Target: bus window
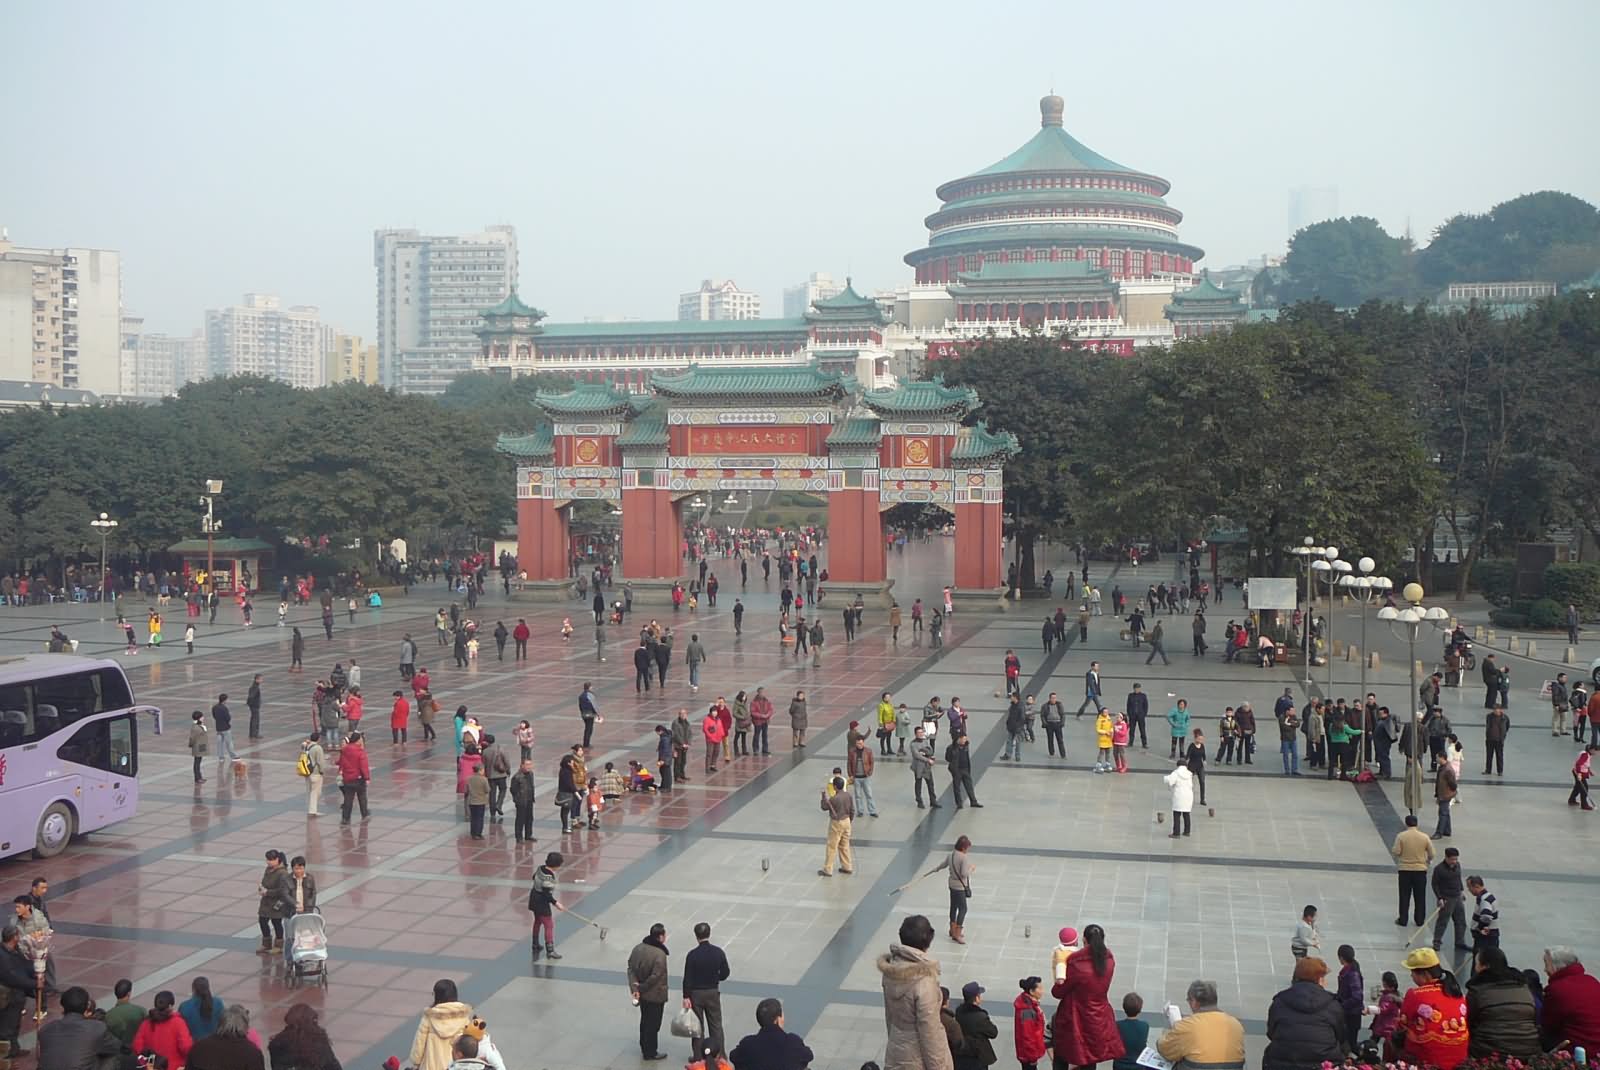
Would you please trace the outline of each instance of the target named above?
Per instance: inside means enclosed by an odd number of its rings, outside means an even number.
[[[8,748],[22,745],[28,737],[28,714],[23,710],[0,707],[0,748]]]
[[[116,774],[131,777],[136,776],[137,771],[135,757],[133,715],[109,721],[110,771]]]
[[[96,721],[82,726],[60,745],[57,754],[61,761],[112,771],[111,742],[111,723],[107,721]]]

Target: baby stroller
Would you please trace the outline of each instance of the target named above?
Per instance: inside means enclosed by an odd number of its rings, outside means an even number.
[[[284,953],[287,983],[292,987],[297,986],[306,978],[326,988],[328,984],[328,945],[325,922],[320,913],[311,912],[291,916],[285,923]]]

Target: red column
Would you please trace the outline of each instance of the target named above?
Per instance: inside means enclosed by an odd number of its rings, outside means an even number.
[[[517,503],[518,535],[518,568],[531,581],[563,580],[569,577],[568,556],[569,551],[568,514],[565,509],[556,509],[547,499],[519,499]]]
[[[667,489],[638,488],[622,490],[622,574],[631,579],[672,579],[684,575],[680,549],[682,536],[679,509]]]
[[[1004,549],[1002,530],[1002,505],[998,503],[955,503],[955,586],[964,590],[988,590],[1000,587],[1003,583],[1002,560]]]
[[[878,490],[846,489],[829,493],[827,566],[831,583],[878,583],[886,578],[887,560]]]

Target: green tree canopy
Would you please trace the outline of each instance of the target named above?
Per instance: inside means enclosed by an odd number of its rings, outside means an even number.
[[[1580,198],[1556,190],[1526,194],[1497,205],[1484,214],[1463,214],[1450,218],[1435,231],[1432,241],[1418,256],[1418,271],[1422,281],[1435,288],[1454,282],[1535,280],[1565,283],[1588,277],[1600,266],[1600,210]]]
[[[1281,304],[1320,298],[1338,307],[1355,307],[1371,299],[1406,297],[1412,290],[1409,246],[1406,240],[1388,235],[1376,220],[1366,217],[1332,219],[1310,225],[1293,236],[1284,266],[1287,274],[1274,295]]]

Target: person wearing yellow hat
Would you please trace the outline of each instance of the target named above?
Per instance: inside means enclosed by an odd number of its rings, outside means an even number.
[[[1421,947],[1410,952],[1401,963],[1411,974],[1414,987],[1404,995],[1397,1024],[1396,1042],[1407,1061],[1436,1067],[1440,1070],[1454,1070],[1467,1059],[1469,1043],[1466,999],[1454,975],[1443,969],[1437,952],[1432,947]]]

